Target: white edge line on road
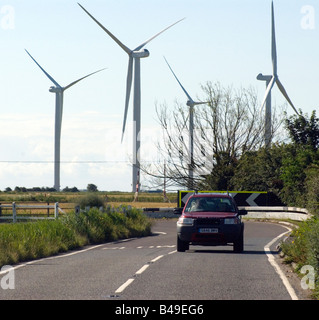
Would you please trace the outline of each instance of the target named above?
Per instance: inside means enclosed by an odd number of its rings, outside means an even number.
[[[292,231],[290,228],[286,227],[289,231],[283,233],[278,236],[269,242],[264,248],[264,250],[268,258],[268,260],[275,270],[280,277],[290,296],[292,300],[299,300],[293,288],[290,284],[287,278],[275,260],[275,258],[270,252],[270,246],[279,239],[286,234]]]
[[[25,267],[29,265],[34,264],[41,261],[57,259],[66,257],[82,253],[89,251],[104,245],[105,244],[101,244],[99,245],[93,246],[86,249],[79,250],[74,252],[63,254],[62,254],[55,256],[47,257],[35,260],[13,266],[11,267],[13,268],[8,269],[5,271],[0,272],[0,275],[7,273],[10,270],[16,270],[20,268]]]

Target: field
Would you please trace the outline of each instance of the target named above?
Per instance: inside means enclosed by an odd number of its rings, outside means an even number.
[[[82,202],[84,198],[88,196],[88,192],[7,192],[0,192],[0,204],[12,204],[13,201],[18,205],[38,205],[59,203],[59,207],[65,212],[68,213],[74,211],[75,207]],[[116,192],[95,192],[94,195],[99,197],[102,202],[105,206],[117,207],[121,205],[129,206],[137,208],[151,208],[172,207],[176,207],[177,201],[177,193],[168,193],[167,195],[169,202],[164,200],[163,193],[140,193],[137,201],[134,201],[134,193]],[[31,209],[19,209],[17,214],[36,215],[46,216],[49,215],[53,215],[54,209]],[[1,215],[12,215],[12,209],[10,208],[2,208]]]

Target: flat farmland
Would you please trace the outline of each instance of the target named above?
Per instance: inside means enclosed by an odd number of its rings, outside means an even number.
[[[54,205],[55,201],[59,203],[59,207],[66,213],[72,212],[82,199],[88,196],[88,192],[4,192],[0,192],[0,205],[12,205],[13,201],[18,206],[31,206],[28,208],[17,208],[17,215],[29,215],[54,216],[54,208],[47,209],[41,208],[31,208],[32,206]],[[137,201],[134,201],[134,193],[116,192],[95,192],[94,195],[100,198],[104,206],[108,206],[117,207],[122,205],[127,206],[131,206],[137,208],[151,208],[176,207],[177,203],[177,193],[167,193],[167,198],[165,201],[162,193],[149,193],[143,192],[139,194]],[[12,215],[12,208],[2,208],[0,214],[3,215]]]

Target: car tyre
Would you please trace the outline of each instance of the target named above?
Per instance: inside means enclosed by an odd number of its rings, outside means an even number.
[[[184,251],[189,250],[189,243],[181,240],[178,235],[177,237],[177,251],[180,252],[186,252]]]
[[[236,253],[242,253],[244,250],[244,234],[242,230],[239,237],[236,241],[235,240],[233,247],[233,251]]]

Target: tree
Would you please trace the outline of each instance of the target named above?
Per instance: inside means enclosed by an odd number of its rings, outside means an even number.
[[[246,152],[239,160],[232,179],[231,184],[234,190],[244,191],[242,190],[265,191],[270,191],[278,195],[283,186],[283,182],[280,177],[283,151],[285,147],[284,145],[274,144],[270,147],[263,147],[256,151]]]
[[[174,110],[170,112],[166,104],[156,107],[158,119],[163,131],[163,137],[158,144],[158,149],[162,159],[166,159],[166,164],[144,165],[143,170],[150,175],[156,178],[162,178],[166,177],[167,185],[175,185],[186,188],[191,185],[196,189],[228,189],[239,158],[246,152],[258,150],[264,143],[264,123],[263,114],[259,113],[260,106],[257,100],[257,94],[252,88],[235,90],[231,87],[224,88],[218,83],[207,82],[202,88],[204,95],[202,101],[208,101],[207,105],[194,106],[194,117],[193,159],[191,158],[189,144],[189,116],[190,108],[176,103]],[[272,124],[274,135],[280,124],[280,117],[274,111]],[[194,176],[190,182],[189,168],[193,168]]]
[[[293,144],[288,145],[283,153],[283,156],[280,176],[282,180],[284,185],[281,191],[281,197],[283,201],[289,205],[294,206],[300,206],[302,207],[306,205],[306,194],[307,192],[306,187],[307,169],[313,165],[319,162],[319,153],[314,151],[310,145],[301,146]]]
[[[97,192],[98,190],[97,186],[94,184],[88,184],[87,189],[88,192]]]
[[[63,192],[75,192],[73,193],[78,192],[79,192],[78,188],[74,186],[73,188],[69,188],[67,185],[63,190]]]
[[[290,117],[285,120],[286,127],[289,133],[289,135],[293,142],[294,143],[300,146],[310,146],[314,150],[318,150],[319,146],[319,118],[316,117],[316,111],[314,110],[309,118],[307,114],[303,115],[302,111],[299,109],[300,115],[294,115]]]
[[[307,168],[306,173],[306,177],[305,184],[307,192],[306,194],[307,204],[307,208],[311,210],[313,212],[319,214],[319,165],[317,164],[312,164]]]

